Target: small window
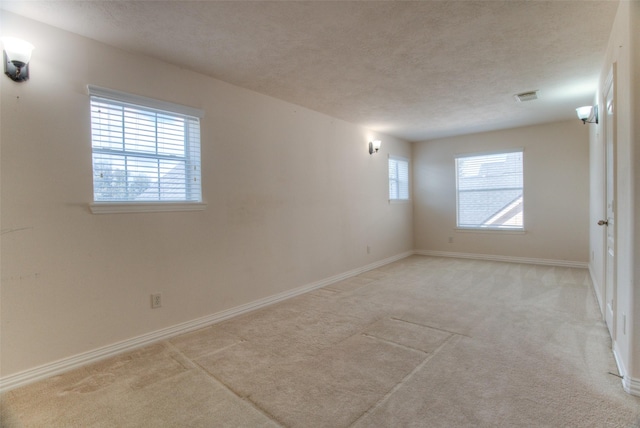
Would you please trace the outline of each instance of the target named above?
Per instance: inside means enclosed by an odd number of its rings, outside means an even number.
[[[457,204],[457,227],[462,228],[474,228],[508,230],[523,230],[523,150],[509,152],[472,155],[461,155],[456,158]]]
[[[200,119],[203,115],[200,110],[101,88],[90,86],[91,124],[94,202],[99,203],[198,203],[202,202],[200,159]]]
[[[407,159],[399,157],[390,156],[389,159],[389,201],[409,200],[409,164]]]

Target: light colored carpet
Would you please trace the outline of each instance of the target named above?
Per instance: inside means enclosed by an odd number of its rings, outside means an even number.
[[[640,427],[640,400],[623,392],[616,370],[607,331],[599,316],[587,269],[580,269],[414,256],[327,287],[193,333],[187,334],[7,393],[2,400],[2,425],[9,427],[475,427]]]

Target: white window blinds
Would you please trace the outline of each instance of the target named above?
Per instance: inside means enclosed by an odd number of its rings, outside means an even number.
[[[402,158],[389,156],[389,200],[409,200],[409,169],[408,160]]]
[[[94,198],[95,202],[202,202],[200,163],[200,119],[202,115],[199,110],[101,88],[90,86]]]
[[[457,199],[457,225],[461,228],[513,229],[523,229],[523,151],[518,151],[501,153],[457,156],[456,161]]]

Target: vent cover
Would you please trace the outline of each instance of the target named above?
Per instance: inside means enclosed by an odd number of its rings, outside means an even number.
[[[514,98],[519,102],[523,102],[530,101],[538,99],[537,90],[533,91],[525,92],[514,95]]]

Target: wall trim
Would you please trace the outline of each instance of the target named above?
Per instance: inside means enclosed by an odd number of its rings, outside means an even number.
[[[92,214],[109,214],[132,213],[168,212],[203,211],[207,208],[207,203],[177,202],[124,202],[120,203],[104,202],[95,202],[88,205]]]
[[[408,251],[376,262],[289,290],[219,312],[142,335],[49,363],[8,376],[0,378],[0,393],[8,391],[41,380],[126,352],[182,334],[197,330],[249,312],[259,309],[343,280],[407,257],[413,255],[414,251]]]
[[[618,370],[618,372],[622,378],[622,386],[624,391],[632,395],[640,397],[640,380],[629,376],[623,361],[618,350],[617,342],[614,342],[612,350]]]
[[[437,251],[429,250],[415,250],[415,254],[429,256],[445,257],[471,259],[495,261],[529,264],[533,264],[555,266],[563,267],[588,268],[588,263],[584,262],[563,260],[550,259],[530,258],[509,256],[482,254]]]
[[[623,379],[623,385],[624,383],[624,378],[626,375],[627,371],[623,361],[619,354],[617,343],[613,340],[612,349],[612,350],[616,364],[618,372],[618,373]]]
[[[634,396],[640,397],[640,379],[635,379],[629,376],[623,376],[622,383],[624,391]]]

